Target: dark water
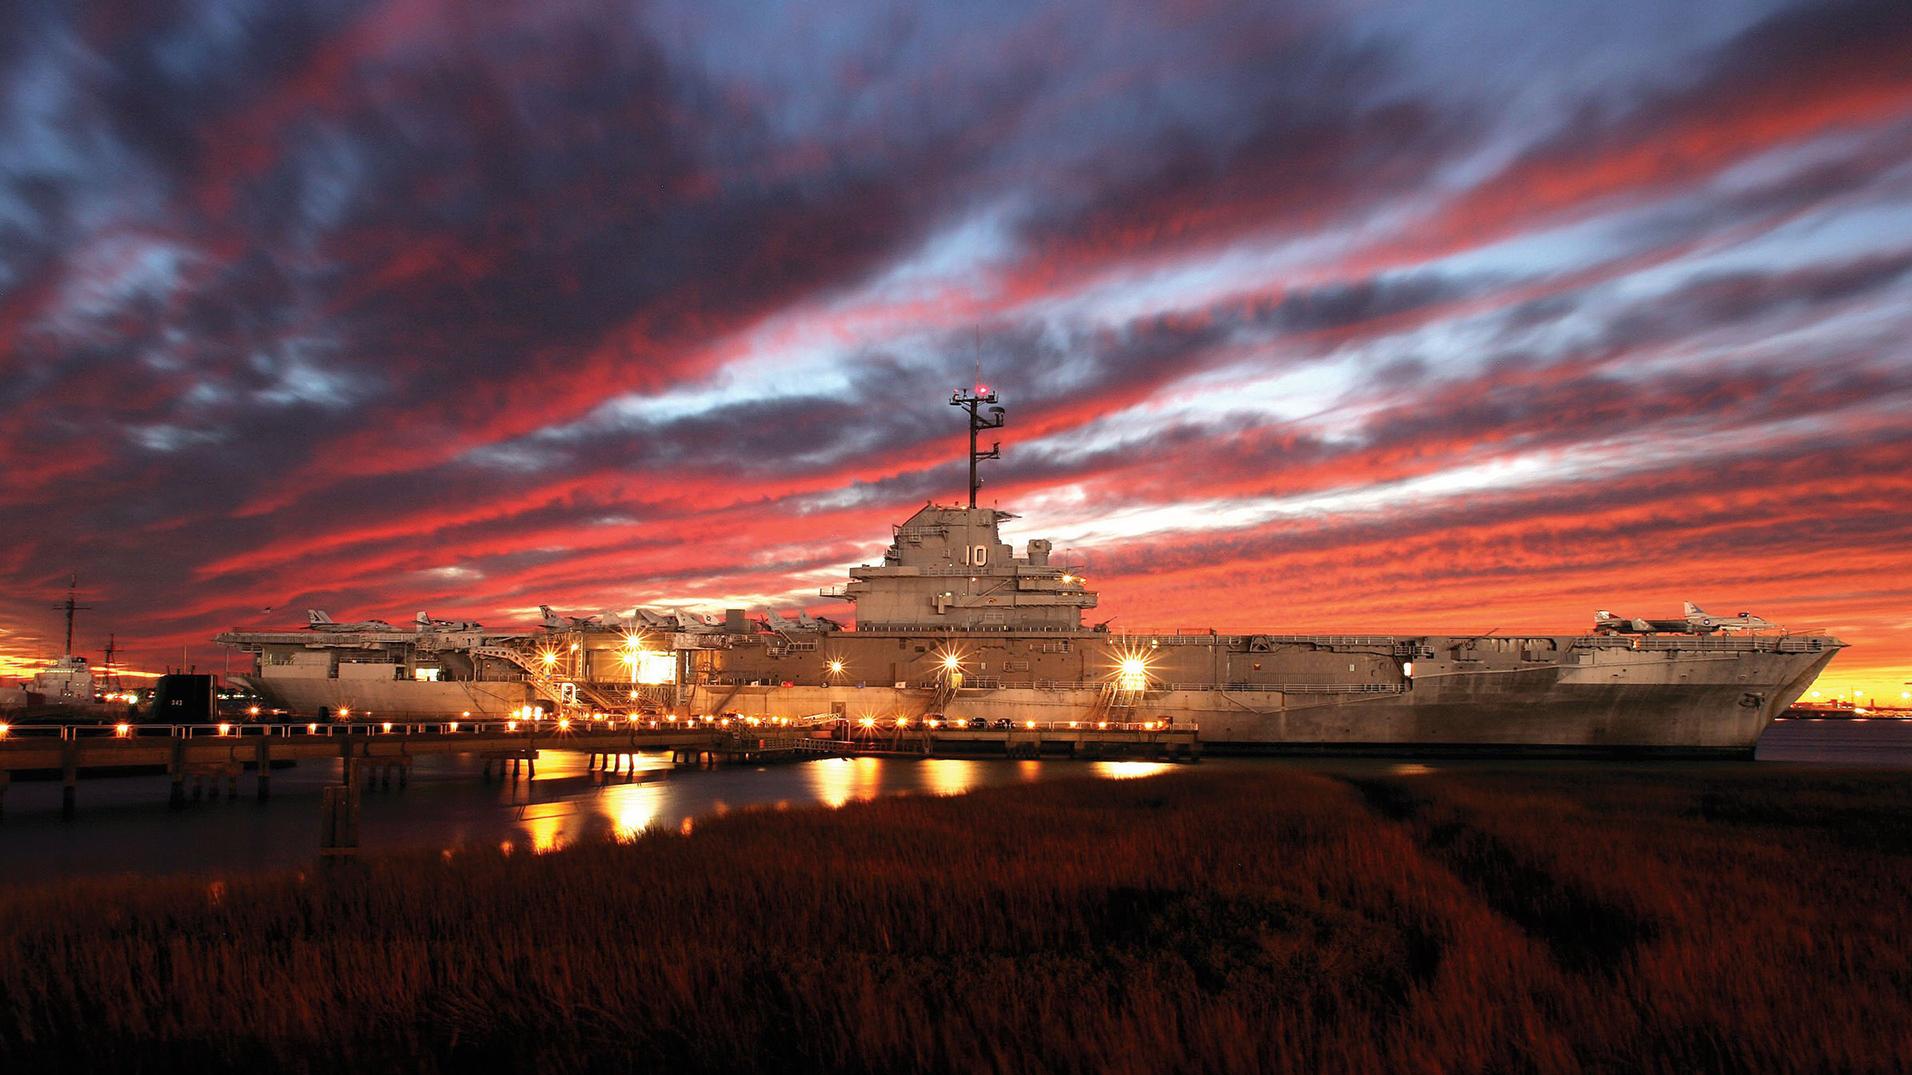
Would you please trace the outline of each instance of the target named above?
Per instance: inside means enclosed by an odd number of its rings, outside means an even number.
[[[653,826],[677,831],[735,809],[831,806],[892,794],[955,794],[977,788],[1065,777],[1137,778],[1180,767],[1163,763],[870,758],[838,759],[768,767],[739,766],[714,770],[672,769],[667,755],[641,755],[636,776],[603,778],[587,771],[583,754],[545,752],[533,781],[485,783],[476,756],[422,757],[406,790],[364,792],[360,844],[367,850],[496,847],[537,853],[582,841],[628,837]],[[270,803],[253,802],[251,777],[241,778],[239,800],[197,803],[180,812],[167,809],[168,782],[163,775],[84,779],[78,787],[80,819],[60,821],[58,782],[16,781],[5,796],[5,820],[0,822],[0,883],[35,881],[82,874],[202,872],[309,865],[316,856],[321,786],[339,779],[335,762],[274,771]],[[1912,767],[1912,722],[1790,721],[1775,725],[1759,743],[1758,762]],[[1218,758],[1203,762],[1201,768],[1355,764]]]

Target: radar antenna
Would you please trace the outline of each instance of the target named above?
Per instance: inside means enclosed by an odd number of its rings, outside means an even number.
[[[978,435],[980,431],[1003,428],[1005,421],[1005,409],[997,404],[997,394],[979,379],[973,390],[958,389],[950,398],[950,405],[965,408],[969,419],[968,470],[969,478],[969,493],[968,506],[973,509],[977,506],[977,494],[981,484],[977,466],[981,461],[1000,459],[1000,443],[994,441],[988,450],[978,450]],[[979,412],[979,406],[989,404],[986,415]]]
[[[53,607],[57,610],[64,610],[66,625],[64,654],[70,657],[73,653],[73,640],[75,612],[81,610],[89,610],[93,607],[76,604],[77,574],[70,576],[68,592],[65,601]]]
[[[103,652],[104,668],[103,666],[102,685],[108,693],[119,693],[122,688],[121,678],[115,664],[116,646],[116,635],[110,633],[104,647]]]

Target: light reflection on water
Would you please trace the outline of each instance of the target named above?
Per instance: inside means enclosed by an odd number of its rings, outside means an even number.
[[[1149,776],[1168,771],[1175,767],[1172,763],[1144,761],[1095,761],[1089,763],[1089,768],[1097,775],[1114,779],[1131,779]]]
[[[647,782],[626,784],[604,788],[600,796],[600,804],[612,820],[618,840],[630,840],[652,826],[664,806],[665,796],[663,789],[655,784]]]
[[[895,794],[953,795],[984,787],[1074,776],[1137,778],[1177,767],[1153,762],[856,757],[784,765],[676,769],[664,754],[635,755],[630,773],[592,772],[585,754],[546,751],[532,779],[485,782],[477,756],[420,757],[405,791],[367,789],[361,806],[361,846],[367,850],[426,849],[449,855],[471,847],[540,854],[597,839],[629,841],[648,829],[690,833],[700,820],[745,808],[786,809],[819,804],[835,807]],[[59,782],[16,781],[7,794],[5,822],[0,822],[0,857],[8,866],[0,883],[80,874],[202,872],[249,868],[307,866],[317,856],[320,788],[339,779],[335,761],[274,771],[269,803],[253,802],[251,776],[242,780],[240,800],[199,803],[177,813],[166,808],[168,786],[164,775],[86,779],[79,786],[79,822],[59,821]]]

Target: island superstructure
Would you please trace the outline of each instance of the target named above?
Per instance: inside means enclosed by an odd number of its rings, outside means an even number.
[[[970,416],[969,504],[924,504],[895,528],[880,562],[852,567],[848,582],[818,595],[855,604],[854,628],[812,616],[662,614],[638,607],[625,617],[546,618],[538,629],[492,633],[469,623],[440,627],[423,615],[416,630],[228,632],[215,639],[259,656],[247,683],[276,706],[301,714],[371,712],[390,716],[501,715],[532,709],[802,718],[835,717],[855,723],[922,719],[1109,722],[1164,721],[1197,726],[1206,750],[1509,751],[1746,754],[1767,725],[1803,693],[1845,643],[1827,634],[1732,629],[1733,621],[1629,621],[1629,630],[1613,630],[1607,616],[1592,634],[1479,635],[1179,631],[1123,633],[1083,624],[1098,596],[1046,540],[1032,538],[1018,555],[999,530],[1016,515],[976,504],[977,463],[1000,453],[978,448],[977,433],[1004,424],[996,394],[981,388],[951,396]]]

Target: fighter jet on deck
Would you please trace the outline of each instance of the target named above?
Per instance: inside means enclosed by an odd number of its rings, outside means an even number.
[[[471,631],[481,629],[482,625],[475,621],[434,619],[423,611],[416,614],[415,622],[419,631]]]
[[[1695,604],[1687,601],[1684,605],[1686,621],[1691,629],[1700,632],[1776,629],[1778,625],[1773,623],[1744,610],[1733,617],[1716,617],[1707,614]]]
[[[309,630],[332,632],[389,631],[393,629],[391,624],[384,621],[375,620],[346,623],[335,622],[325,610],[307,609]]]
[[[1624,617],[1607,610],[1596,611],[1595,632],[1605,634],[1652,634],[1656,633],[1709,634],[1725,631],[1772,629],[1778,625],[1744,611],[1735,617],[1723,618],[1710,616],[1690,601],[1684,604],[1684,619],[1649,619]]]
[[[607,626],[607,615],[612,623],[619,619],[613,614],[601,612],[588,617],[561,616],[557,614],[547,605],[540,605],[541,623],[546,629],[557,630],[599,628]]]

